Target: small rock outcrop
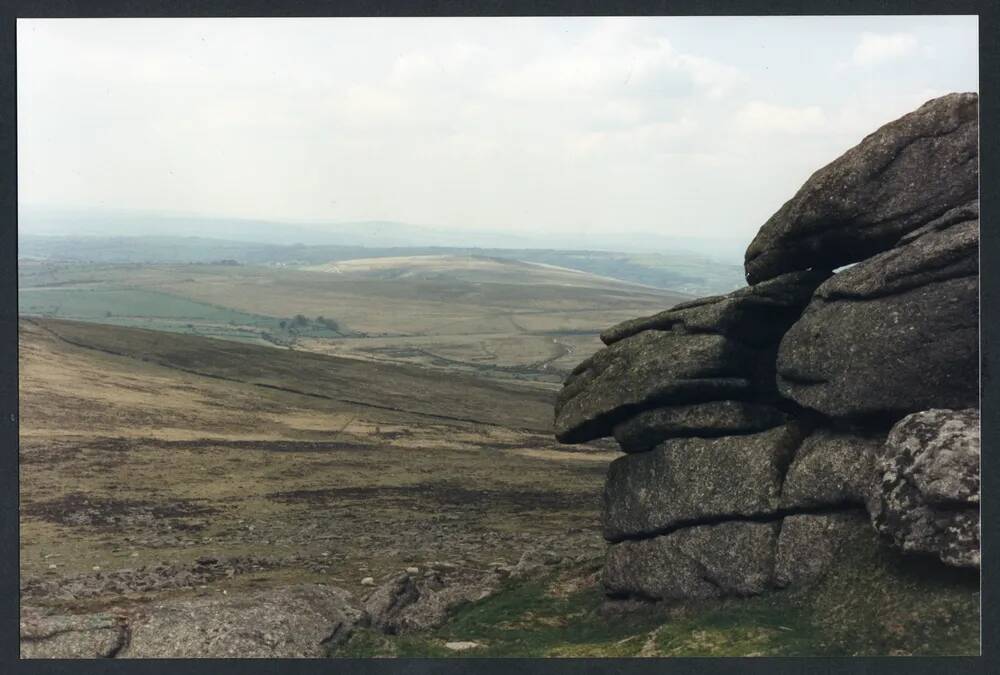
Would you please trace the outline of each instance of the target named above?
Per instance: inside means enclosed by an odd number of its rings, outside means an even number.
[[[495,573],[485,573],[472,570],[439,567],[426,570],[423,575],[406,572],[390,577],[364,599],[365,624],[386,634],[394,635],[409,631],[431,629],[445,621],[449,610],[459,605],[486,597],[495,591],[502,578]]]
[[[603,496],[603,530],[609,545],[603,579],[609,597],[651,600],[743,596],[815,582],[829,570],[846,540],[894,546],[904,553],[932,554],[953,567],[979,567],[978,304],[978,96],[954,93],[934,100],[880,129],[819,172],[763,226],[746,253],[748,287],[617,324],[601,334],[606,347],[573,369],[556,401],[555,428],[557,439],[570,444],[613,435],[625,454],[610,464]]]
[[[73,658],[111,658],[117,655],[128,642],[129,632],[126,621],[121,617],[108,613],[77,615],[44,615],[36,608],[28,608],[22,615],[20,623],[20,657],[25,659],[44,658],[68,659]]]
[[[945,563],[961,567],[980,567],[980,417],[978,409],[961,410],[931,410],[907,416],[894,426],[875,463],[877,481],[871,497],[871,517],[874,527],[905,552],[924,553],[938,556]]]
[[[350,594],[334,587],[308,584],[285,588],[254,591],[233,595],[169,600],[116,615],[106,613],[46,616],[37,609],[27,609],[21,619],[21,657],[26,658],[268,658],[323,657],[334,646],[348,638],[363,616],[363,612],[353,606]]]

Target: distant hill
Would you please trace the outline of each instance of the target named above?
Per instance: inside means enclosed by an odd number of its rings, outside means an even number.
[[[287,245],[194,237],[166,236],[40,236],[21,233],[18,243],[18,258],[59,261],[105,263],[229,263],[279,265],[311,268],[360,259],[433,257],[496,259],[548,265],[637,284],[697,295],[725,293],[744,284],[742,265],[723,263],[703,255],[685,252],[644,254],[623,252],[561,249],[446,247],[437,246],[387,247],[324,245]],[[388,273],[385,264],[380,264],[382,274]]]
[[[111,237],[144,237],[151,236],[198,237],[238,242],[289,245],[392,248],[433,247],[495,249],[576,249],[600,251],[622,251],[631,253],[696,254],[722,263],[742,264],[746,241],[737,238],[670,235],[659,231],[636,233],[626,227],[570,232],[551,231],[542,224],[527,232],[504,228],[492,231],[463,228],[448,228],[382,220],[346,222],[298,222],[179,214],[149,211],[105,209],[56,209],[20,204],[18,218],[19,235]]]
[[[394,280],[412,280],[448,279],[478,283],[548,284],[571,286],[610,287],[634,286],[634,283],[608,277],[604,277],[580,270],[542,263],[481,255],[417,255],[419,256],[377,257],[344,260],[301,268],[307,271],[319,271],[351,278]]]

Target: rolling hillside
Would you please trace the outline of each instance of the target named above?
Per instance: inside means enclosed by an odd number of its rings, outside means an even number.
[[[259,265],[96,264],[24,260],[19,269],[19,311],[22,315],[69,319],[206,336],[375,361],[403,362],[441,369],[505,378],[532,379],[557,383],[572,365],[599,347],[598,333],[609,325],[638,314],[651,314],[684,300],[687,296],[542,264],[481,257],[425,256],[327,263],[318,271]]]
[[[457,246],[419,244],[407,246],[307,243],[295,244],[213,238],[204,231],[198,236],[82,236],[19,234],[18,257],[26,261],[48,261],[54,263],[209,264],[225,260],[251,265],[278,265],[292,267],[308,267],[358,259],[428,256],[477,257],[536,263],[566,268],[632,283],[697,295],[729,292],[745,283],[740,255],[716,255],[685,250],[683,246],[662,248],[653,246],[630,251],[591,250],[584,249],[475,247],[467,243]],[[296,240],[285,236],[283,243]]]
[[[19,323],[22,600],[26,603],[77,612],[110,606],[143,608],[156,598],[212,596],[303,582],[331,583],[357,589],[359,580],[427,561],[451,559],[478,568],[500,559],[513,564],[524,549],[561,537],[563,555],[598,554],[602,546],[597,526],[597,494],[610,453],[596,446],[565,449],[551,438],[551,393],[530,384],[503,383],[400,365],[376,364],[170,333],[68,321],[28,320]],[[221,560],[215,568],[198,560]]]

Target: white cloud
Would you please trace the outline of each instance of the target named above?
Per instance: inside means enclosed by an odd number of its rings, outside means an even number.
[[[688,96],[703,92],[720,97],[741,81],[741,72],[736,68],[699,55],[678,51],[665,37],[646,35],[636,23],[610,19],[603,22],[583,39],[564,48],[538,53],[518,67],[499,72],[489,87],[498,95],[513,99],[534,99],[599,96],[610,96],[628,98],[651,97],[663,98]]]
[[[823,110],[817,106],[807,106],[801,107],[777,105],[761,101],[751,101],[742,107],[736,114],[736,122],[740,129],[748,133],[756,132],[798,134],[820,131],[826,126],[827,118]]]
[[[452,81],[460,77],[475,77],[477,70],[487,66],[488,51],[481,45],[465,41],[461,41],[442,45],[437,45],[429,48],[411,50],[399,56],[393,64],[389,80],[394,85],[400,86],[415,85],[423,85],[444,79]]]
[[[22,21],[18,23],[19,197],[26,204],[180,210],[220,215],[324,221],[387,219],[445,226],[573,233],[580,229],[603,230],[611,237],[645,231],[749,237],[810,173],[878,127],[941,92],[976,88],[976,22],[965,22],[940,39],[942,18],[861,20],[848,30],[832,18],[646,18],[215,20]],[[849,59],[857,35],[859,64],[935,49],[936,59],[901,59],[890,80],[850,65],[828,79],[837,58]],[[794,58],[806,45],[818,47],[805,58]]]
[[[917,49],[918,41],[914,35],[907,33],[878,34],[866,32],[862,34],[852,53],[852,63],[857,66],[870,66],[897,59],[913,53]]]
[[[341,111],[345,113],[344,118],[354,124],[363,124],[374,125],[400,121],[407,116],[408,106],[403,98],[385,87],[360,84],[348,87],[341,102]]]

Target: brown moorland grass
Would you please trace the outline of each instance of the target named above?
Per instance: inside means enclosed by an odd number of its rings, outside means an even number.
[[[447,379],[412,368],[373,364],[188,336],[61,321],[20,322],[21,459],[21,572],[24,600],[65,610],[82,610],[175,595],[233,592],[242,587],[320,580],[355,589],[360,579],[439,559],[477,567],[499,560],[513,563],[523,550],[539,545],[554,546],[566,555],[601,552],[597,504],[609,451],[595,447],[568,448],[553,443],[547,430],[551,422],[550,391],[459,376]],[[184,575],[206,557],[225,559],[232,575],[183,583]],[[177,584],[149,574],[157,564],[173,571]]]

